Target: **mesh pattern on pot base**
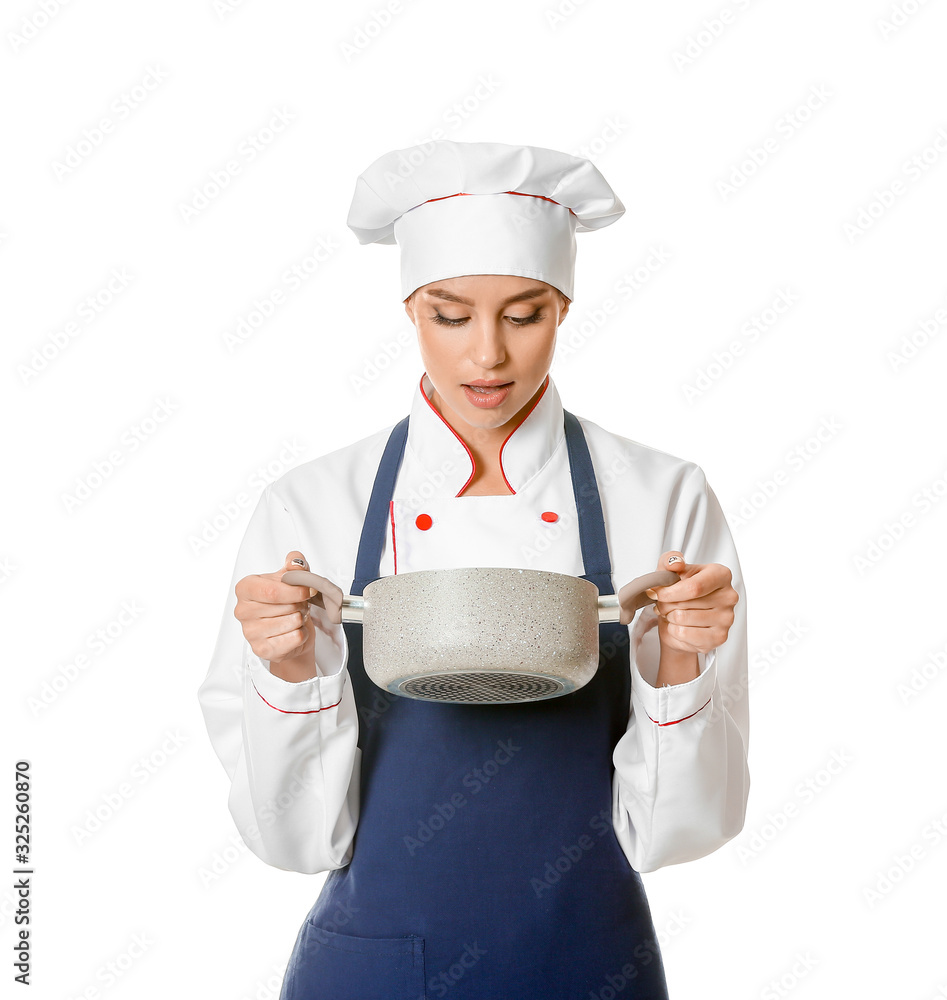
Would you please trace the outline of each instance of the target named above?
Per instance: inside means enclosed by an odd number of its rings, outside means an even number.
[[[396,691],[401,695],[424,700],[477,704],[496,703],[512,703],[542,700],[570,693],[572,687],[555,678],[524,673],[500,672],[453,672],[445,674],[431,674],[411,678],[398,683]]]

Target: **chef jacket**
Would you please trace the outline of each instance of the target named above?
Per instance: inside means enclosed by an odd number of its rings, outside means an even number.
[[[301,550],[313,571],[350,592],[361,528],[379,461],[393,424],[367,437],[296,467],[265,488],[251,516],[238,553],[214,654],[198,694],[211,742],[231,781],[229,807],[244,843],[265,862],[279,868],[311,874],[345,866],[351,858],[359,811],[358,712],[347,673],[348,645],[342,625],[329,622],[324,609],[311,608],[326,630],[315,629],[316,677],[293,684],[269,672],[269,662],[254,654],[234,614],[236,583],[246,575],[278,571],[290,550]],[[600,492],[615,592],[635,577],[654,570],[663,551],[679,550],[688,564],[721,563],[729,568],[739,599],[726,642],[698,658],[699,676],[685,683],[655,687],[660,651],[653,605],[640,610],[627,628],[631,676],[627,729],[613,750],[612,817],[614,832],[631,866],[641,873],[705,856],[741,832],[749,789],[746,616],[745,593],[737,554],[720,504],[698,465],[610,432],[580,416]],[[421,570],[484,566],[544,570],[581,576],[584,572],[559,394],[550,376],[537,402],[500,447],[500,464],[510,495],[459,496],[474,473],[474,460],[465,444],[430,401],[431,384],[425,372],[414,391],[404,456],[393,493],[379,575]],[[380,688],[378,702],[362,711],[383,713],[390,698]]]

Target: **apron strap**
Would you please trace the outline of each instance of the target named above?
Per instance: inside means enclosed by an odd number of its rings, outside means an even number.
[[[564,424],[571,476],[578,515],[580,543],[585,573],[582,578],[592,581],[603,595],[614,594],[602,506],[588,446],[578,418],[564,409]],[[405,416],[392,430],[378,467],[361,533],[351,594],[356,597],[362,595],[365,587],[377,578],[385,538],[390,504],[406,444],[409,417]]]
[[[575,500],[577,509],[581,551],[585,570],[584,578],[596,584],[601,595],[614,594],[602,506],[587,441],[577,417],[570,412],[564,410],[565,433]]]
[[[405,416],[392,430],[379,464],[362,529],[356,561],[355,576],[351,591],[352,596],[361,596],[365,586],[377,579],[381,555],[386,535],[389,506],[406,445],[409,417]]]

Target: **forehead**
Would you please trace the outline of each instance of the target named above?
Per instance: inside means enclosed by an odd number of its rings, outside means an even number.
[[[418,289],[419,294],[431,299],[458,302],[468,305],[502,303],[531,300],[545,295],[554,289],[545,282],[513,275],[466,275],[453,278],[434,281]]]

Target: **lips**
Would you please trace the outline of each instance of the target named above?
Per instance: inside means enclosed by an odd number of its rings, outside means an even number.
[[[465,394],[469,402],[477,407],[488,408],[499,406],[506,398],[512,386],[512,382],[506,382],[499,380],[477,380],[471,383],[463,384]]]

